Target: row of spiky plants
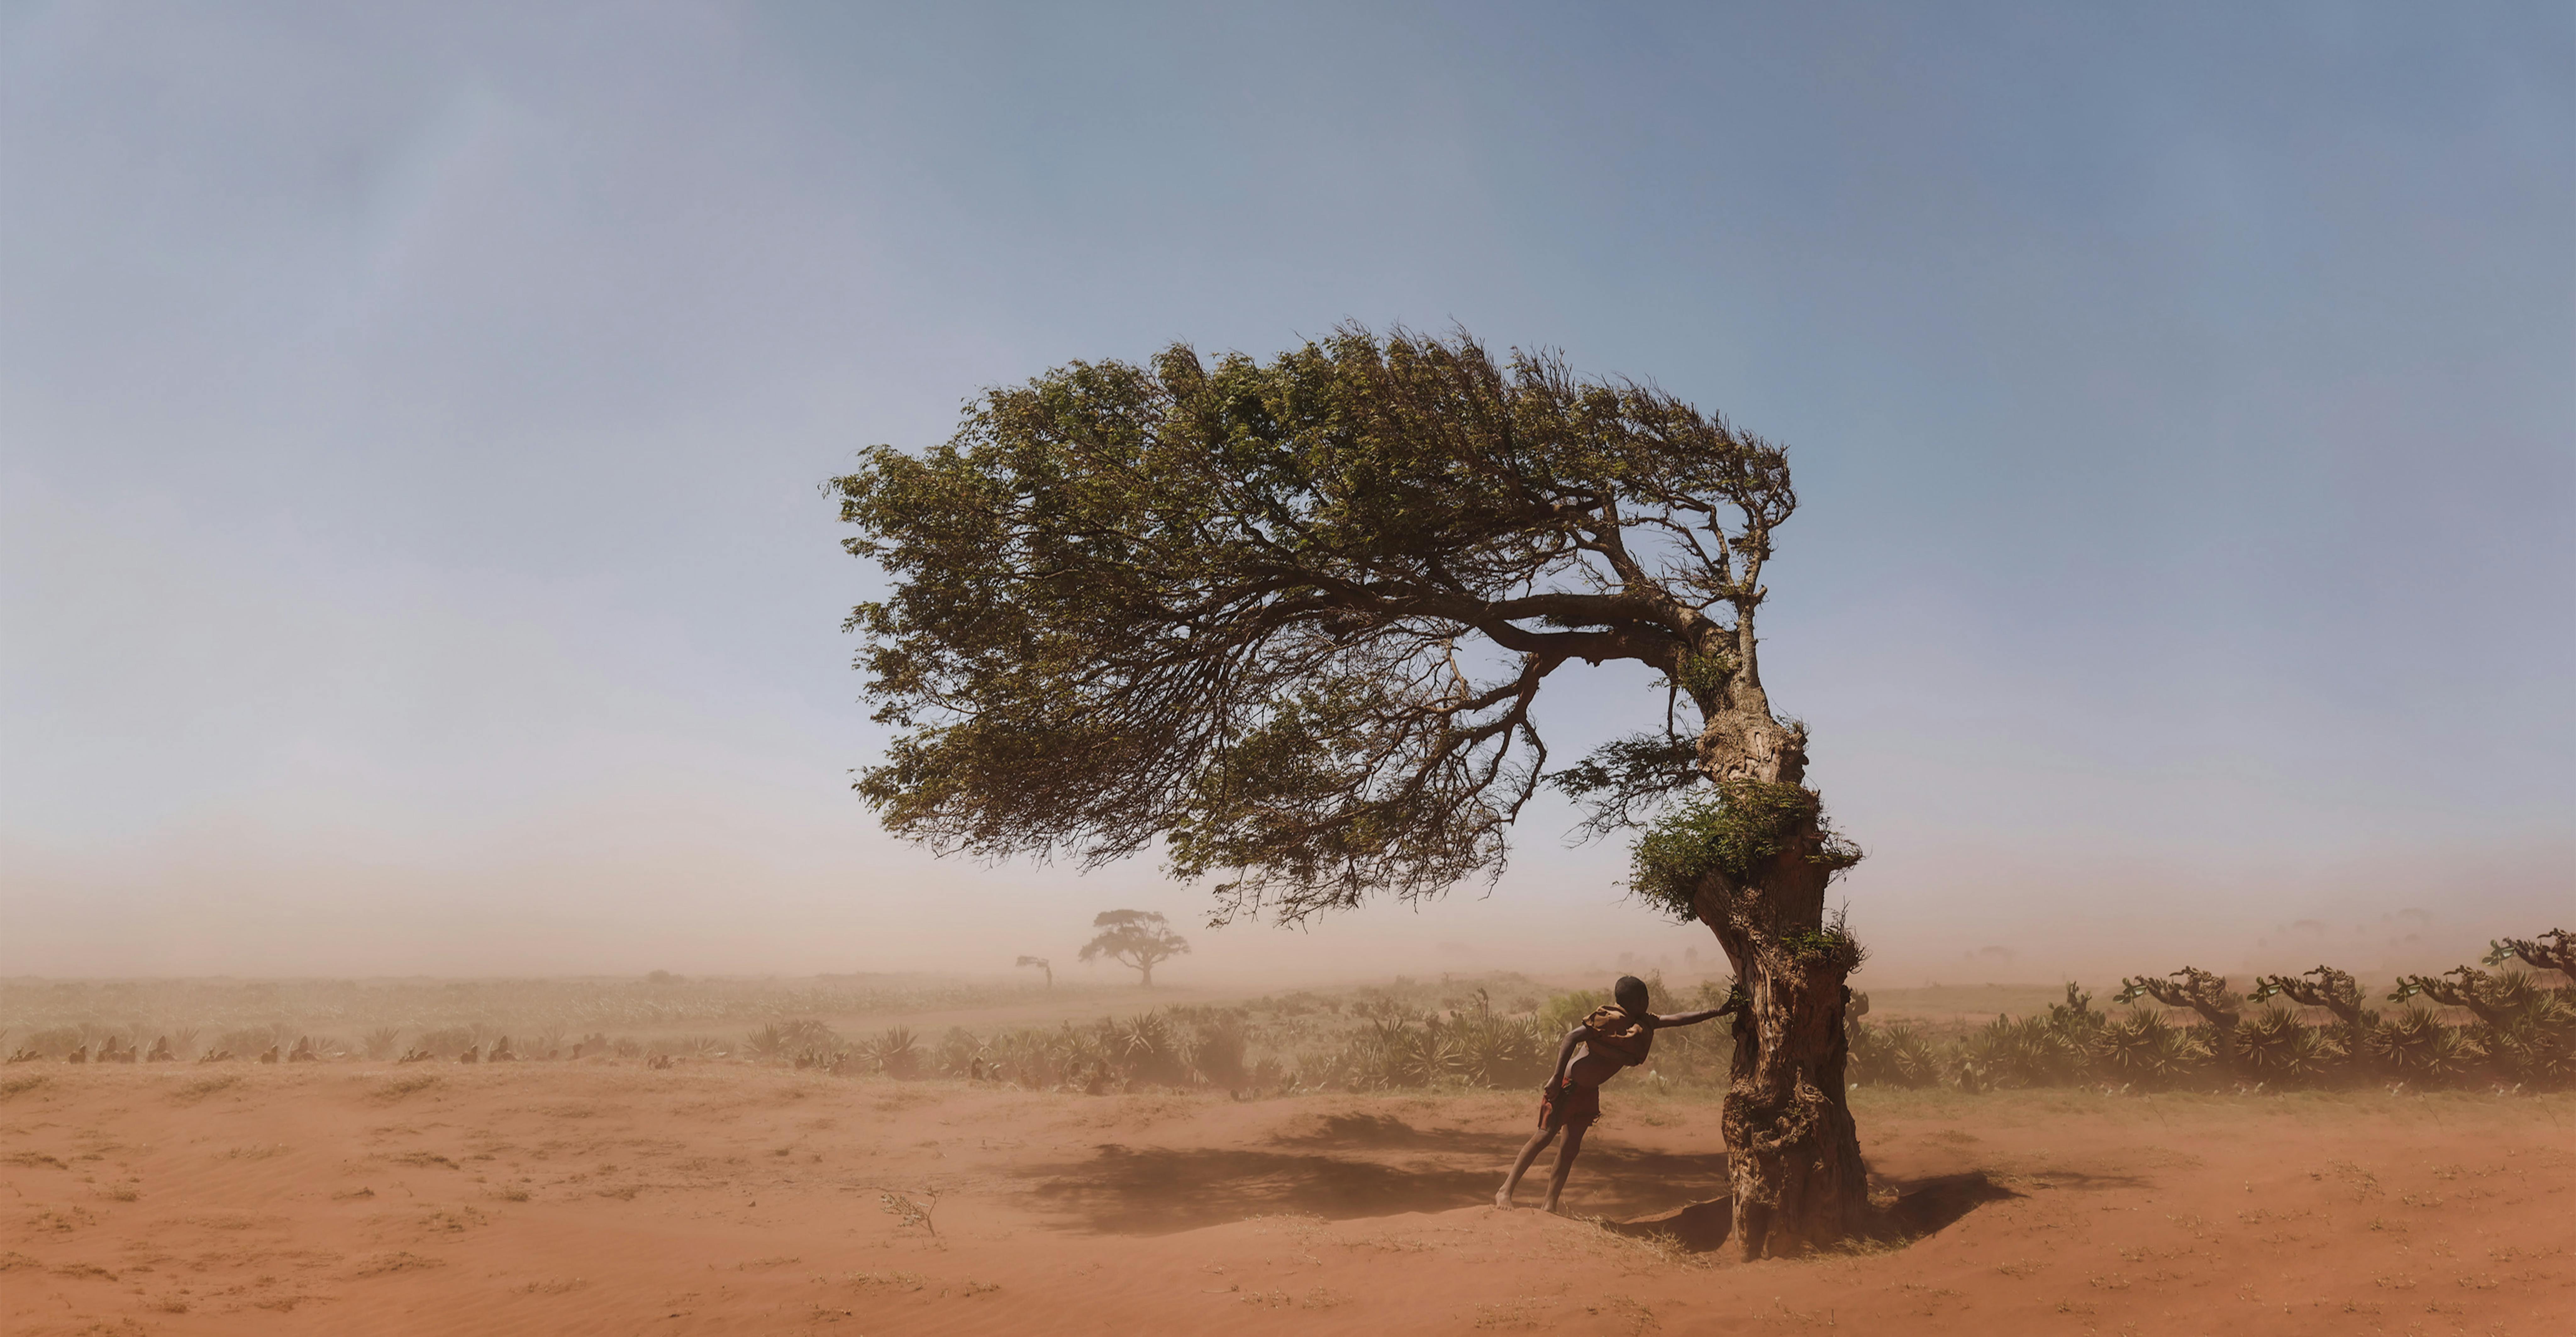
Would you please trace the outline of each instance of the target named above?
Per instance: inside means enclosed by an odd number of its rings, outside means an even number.
[[[903,1011],[983,1005],[1022,997],[1039,986],[995,982],[894,978],[845,984],[783,984],[775,980],[671,979],[380,981],[57,981],[22,978],[0,979],[0,1024],[20,1033],[111,1018],[118,1032],[156,1034],[189,1024],[212,1034],[274,1023],[299,1032],[360,1033],[378,1026],[431,1029],[480,1021],[501,1024],[520,1034],[540,1034],[550,1027],[632,1031],[756,1023],[799,1016]]]
[[[856,1062],[829,1065],[837,1070],[990,1079],[1034,1089],[1099,1092],[1198,1087],[1245,1091],[1536,1087],[1551,1070],[1567,1017],[1579,1019],[1598,1001],[1587,994],[1567,994],[1522,1013],[1505,1013],[1480,989],[1442,1009],[1421,1009],[1391,991],[1372,995],[1327,1017],[1296,1009],[1262,1024],[1243,1007],[1174,1007],[1092,1022],[1000,1031],[981,1037],[961,1027],[952,1028],[915,1058],[891,1059],[886,1043],[858,1047]],[[1657,1062],[1677,1073],[1711,1065],[1710,1044],[1683,1045],[1678,1032],[1659,1045]],[[746,1047],[754,1057],[776,1061],[793,1047],[788,1024],[756,1031]],[[1722,1042],[1713,1052],[1715,1067],[1723,1068]]]
[[[1178,1087],[1202,1085],[1236,1088],[1251,1082],[1241,1021],[1212,1009],[1176,1009],[1101,1019],[1086,1026],[1068,1022],[1051,1029],[1029,1028],[999,1032],[984,1041],[961,1029],[953,1029],[937,1047],[937,1069],[947,1076],[988,1078],[1035,1089],[1105,1092],[1151,1086]]]
[[[1393,1005],[1364,1010],[1359,1026],[1336,1045],[1303,1052],[1293,1071],[1294,1084],[1310,1088],[1364,1091],[1438,1087],[1481,1088],[1536,1086],[1544,1082],[1555,1057],[1554,1036],[1545,1033],[1542,1017],[1497,1013],[1485,991],[1479,990],[1467,1006],[1448,1011],[1413,1012]]]
[[[2402,976],[2385,1000],[2403,1007],[2379,1012],[2354,975],[2323,965],[2297,975],[2262,975],[2241,995],[2221,976],[2189,966],[2164,977],[2126,978],[2116,1003],[2157,1003],[2106,1016],[2074,984],[2045,1017],[2001,1017],[1945,1048],[1906,1024],[1852,1027],[1850,1073],[1858,1083],[1917,1087],[1945,1083],[1965,1089],[2104,1083],[2151,1089],[2193,1085],[2287,1087],[2382,1082],[2424,1086],[2483,1084],[2540,1089],[2576,1087],[2576,989],[2548,980],[2547,972],[2576,980],[2576,937],[2556,928],[2536,939],[2500,939],[2482,964],[2490,968],[2519,962],[2521,969],[2455,968],[2436,976]],[[2468,1019],[2458,1024],[2419,1000],[2459,1009]],[[2189,1010],[2199,1024],[2174,1025],[2164,1009]],[[2287,1003],[2327,1014],[2313,1023]]]

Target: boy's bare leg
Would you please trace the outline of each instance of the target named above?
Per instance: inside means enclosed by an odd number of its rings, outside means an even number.
[[[1560,1149],[1551,1177],[1543,1209],[1550,1213],[1557,1213],[1560,1196],[1582,1144],[1587,1125],[1570,1122],[1565,1129],[1565,1141]]]
[[[1512,1199],[1518,1184],[1537,1156],[1556,1136],[1556,1130],[1541,1128],[1530,1140],[1519,1153],[1504,1183],[1495,1196],[1494,1202],[1498,1208],[1509,1209],[1513,1207]]]

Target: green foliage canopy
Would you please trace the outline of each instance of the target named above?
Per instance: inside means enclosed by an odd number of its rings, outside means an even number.
[[[856,782],[890,829],[946,851],[1112,861],[1162,841],[1175,877],[1224,872],[1218,917],[1267,908],[1287,922],[1382,891],[1420,898],[1502,865],[1506,830],[1540,781],[1547,754],[1531,709],[1543,681],[1565,662],[1632,659],[1693,682],[1723,680],[1721,608],[1747,631],[1771,530],[1795,508],[1784,452],[1647,385],[1579,378],[1552,356],[1516,353],[1499,362],[1472,340],[1347,329],[1267,362],[1170,348],[1146,366],[1080,362],[973,402],[955,438],[917,456],[880,445],[835,484],[854,554],[878,563],[891,589],[852,613],[878,719],[899,729],[887,759]],[[1693,783],[1685,741],[1669,734],[1598,767],[1624,806]]]

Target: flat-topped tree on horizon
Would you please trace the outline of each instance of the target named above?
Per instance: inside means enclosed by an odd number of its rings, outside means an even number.
[[[1845,1239],[1866,1226],[1865,1172],[1844,1088],[1846,981],[1861,952],[1824,910],[1827,884],[1859,859],[1806,786],[1807,728],[1771,711],[1754,624],[1775,535],[1797,506],[1784,450],[1645,383],[1578,377],[1551,353],[1492,355],[1463,332],[1444,338],[1346,328],[1265,362],[1171,347],[1146,365],[1080,362],[973,400],[952,440],[916,455],[878,445],[835,484],[853,553],[880,566],[888,593],[852,612],[877,718],[897,730],[887,756],[856,783],[889,829],[943,852],[1072,857],[1095,867],[1160,846],[1176,879],[1215,878],[1216,922],[1250,913],[1290,924],[1382,894],[1414,902],[1504,867],[1507,831],[1544,781],[1588,803],[1590,835],[1640,828],[1632,885],[1643,900],[1711,928],[1745,993],[1720,1129],[1730,1157],[1736,1237],[1748,1258],[1799,1252]],[[1650,727],[1553,774],[1533,708],[1545,683],[1568,663],[1646,664],[1663,679],[1636,707]]]
[[[1122,909],[1103,912],[1095,917],[1094,927],[1103,931],[1079,950],[1079,960],[1088,963],[1103,956],[1140,971],[1143,986],[1151,988],[1153,966],[1190,950],[1188,943],[1169,928],[1165,916],[1159,912]]]
[[[1020,955],[1015,962],[1015,968],[1024,968],[1033,967],[1041,969],[1044,974],[1047,987],[1052,988],[1052,973],[1050,960],[1032,955]]]

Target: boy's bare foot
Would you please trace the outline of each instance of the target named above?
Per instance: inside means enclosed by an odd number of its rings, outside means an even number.
[[[1511,1191],[1506,1188],[1497,1191],[1494,1197],[1494,1207],[1503,1210],[1514,1210]]]
[[[1555,1199],[1551,1198],[1543,1204],[1543,1210],[1550,1214],[1562,1215],[1566,1214]]]

